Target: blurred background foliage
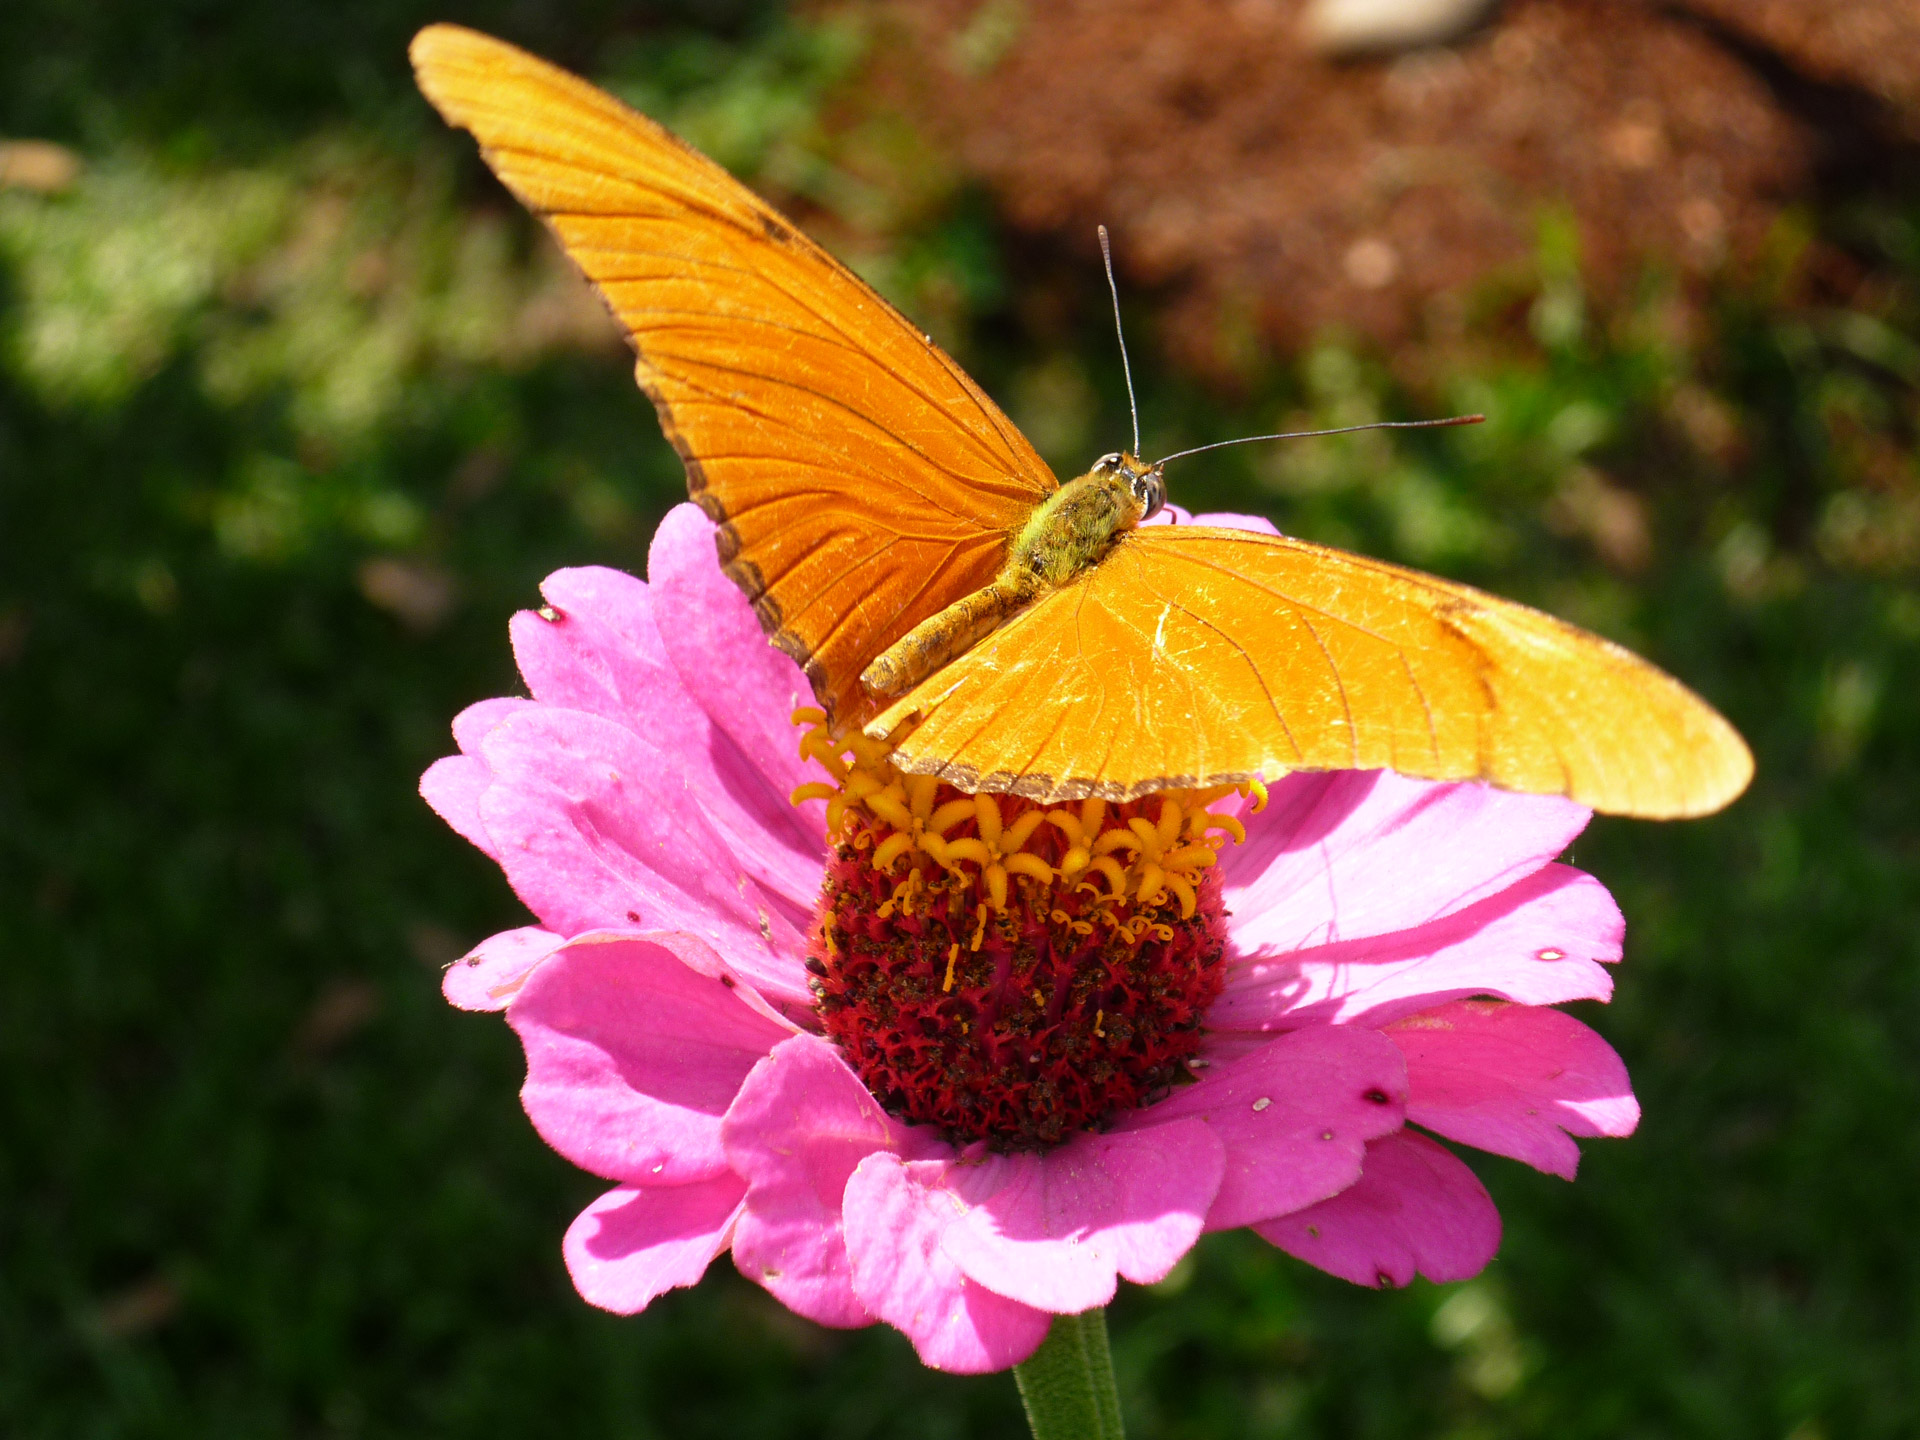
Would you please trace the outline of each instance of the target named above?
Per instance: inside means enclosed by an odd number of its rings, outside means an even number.
[[[987,1436],[1018,1430],[1012,1382],[930,1375],[892,1332],[831,1333],[795,1320],[724,1265],[633,1321],[596,1314],[571,1294],[558,1236],[595,1184],[543,1148],[518,1113],[519,1050],[503,1025],[443,1007],[437,969],[517,913],[497,873],[428,814],[413,788],[462,704],[515,687],[503,622],[561,564],[641,565],[652,524],[684,492],[610,325],[561,260],[414,94],[403,55],[413,29],[450,11],[394,0],[13,1],[0,16],[0,135],[46,143],[0,150],[0,1158],[0,1426],[9,1436]],[[1243,1234],[1212,1238],[1165,1283],[1120,1299],[1114,1336],[1136,1436],[1899,1436],[1919,1432],[1920,954],[1920,489],[1913,458],[1920,363],[1920,198],[1897,148],[1787,208],[1759,261],[1692,287],[1661,273],[1596,303],[1568,212],[1540,205],[1532,263],[1479,282],[1447,332],[1389,345],[1337,327],[1285,349],[1253,330],[1227,335],[1230,372],[1182,370],[1159,342],[1152,286],[1127,295],[1149,454],[1238,433],[1475,409],[1479,429],[1246,448],[1188,463],[1174,482],[1184,504],[1266,511],[1286,530],[1431,567],[1539,603],[1649,652],[1727,710],[1760,756],[1754,791],[1723,817],[1678,827],[1597,822],[1574,856],[1616,890],[1631,924],[1617,1002],[1585,1013],[1626,1055],[1647,1114],[1635,1139],[1591,1145],[1576,1186],[1494,1160],[1479,1166],[1508,1222],[1501,1258],[1474,1283],[1375,1295],[1307,1270]],[[1064,473],[1125,439],[1124,397],[1100,280],[1084,246],[1010,228],[952,151],[871,99],[885,33],[867,7],[790,14],[773,3],[473,1],[450,12],[585,71],[684,132],[793,211],[963,358]],[[990,67],[1021,7],[988,3],[955,63]]]

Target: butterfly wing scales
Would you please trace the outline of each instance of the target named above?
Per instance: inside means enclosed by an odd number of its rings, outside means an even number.
[[[876,733],[917,711],[924,717],[897,754],[904,769],[1040,798],[1131,797],[1161,788],[1268,779],[1296,770],[1387,768],[1422,779],[1484,781],[1509,790],[1566,795],[1597,810],[1659,819],[1705,813],[1727,804],[1751,778],[1752,757],[1729,724],[1679,683],[1617,646],[1539,612],[1447,581],[1307,542],[1239,530],[1149,526],[1129,533],[1101,564],[1041,601],[881,715],[869,728]]]
[[[1058,483],[1025,439],[962,370],[867,286],[714,163],[600,90],[511,46],[462,28],[437,24],[418,34],[411,52],[422,90],[450,124],[472,131],[494,173],[553,230],[630,334],[638,377],[686,467],[691,495],[720,527],[721,564],[748,596],[773,642],[801,663],[829,714],[851,720],[868,707],[857,678],[870,660],[920,620],[990,580],[1003,560],[1008,535]]]

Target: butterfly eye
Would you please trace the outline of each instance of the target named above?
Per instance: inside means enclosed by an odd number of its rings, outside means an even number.
[[[1156,467],[1131,475],[1131,487],[1134,497],[1141,507],[1140,520],[1150,519],[1166,505],[1166,490],[1163,472]]]
[[[1123,456],[1116,451],[1103,456],[1094,463],[1093,470],[1098,473],[1107,474],[1117,473],[1122,467]]]

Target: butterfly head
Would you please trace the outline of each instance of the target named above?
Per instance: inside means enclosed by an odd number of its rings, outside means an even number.
[[[1091,469],[1094,475],[1122,478],[1139,509],[1138,521],[1149,520],[1165,507],[1167,497],[1163,466],[1159,464],[1148,465],[1133,455],[1121,452],[1113,452],[1100,458]]]

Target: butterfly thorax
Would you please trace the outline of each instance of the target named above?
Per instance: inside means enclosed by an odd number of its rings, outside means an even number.
[[[1011,542],[1007,560],[994,581],[921,622],[868,666],[860,678],[871,695],[884,699],[902,694],[972,647],[1044,592],[1065,586],[1100,562],[1121,536],[1162,507],[1165,485],[1157,466],[1147,466],[1131,455],[1116,453],[1102,458],[1089,472],[1062,485],[1033,511]]]

